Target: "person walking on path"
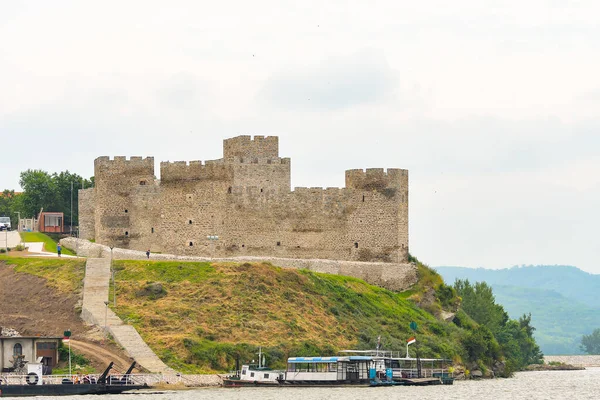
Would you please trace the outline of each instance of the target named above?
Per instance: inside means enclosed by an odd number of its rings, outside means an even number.
[[[61,257],[61,254],[62,248],[60,244],[60,242],[57,246],[57,251],[58,257]]]
[[[147,258],[149,259],[150,254],[150,250],[149,248],[146,252]]]

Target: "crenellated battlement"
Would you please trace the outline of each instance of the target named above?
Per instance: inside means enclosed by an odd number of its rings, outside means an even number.
[[[187,161],[164,162],[160,162],[161,182],[186,181],[203,180],[224,181],[233,180],[233,169],[228,165],[218,161],[212,160],[204,162],[198,160],[186,162]]]
[[[347,170],[345,173],[346,188],[351,188],[365,190],[371,190],[387,188],[399,188],[407,185],[408,175],[408,170],[390,168],[386,170],[382,168],[370,168],[365,170],[361,169],[357,169]]]
[[[239,164],[257,164],[266,165],[271,164],[278,165],[288,165],[292,162],[290,158],[268,157],[233,157],[224,159],[225,162]]]
[[[223,145],[223,155],[225,159],[237,157],[248,158],[279,158],[278,136],[254,136],[254,138],[248,135],[243,135],[224,140]]]
[[[115,156],[112,160],[107,156],[102,156],[95,159],[94,163],[95,177],[102,176],[103,174],[120,175],[133,175],[137,176],[142,175],[154,176],[154,157],[144,157],[133,156],[128,159],[126,156]]]

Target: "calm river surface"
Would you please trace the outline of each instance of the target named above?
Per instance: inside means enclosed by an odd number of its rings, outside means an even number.
[[[107,400],[144,400],[148,399],[157,400],[175,399],[180,400],[211,399],[231,400],[236,399],[285,400],[300,399],[304,400],[325,399],[366,399],[370,400],[409,399],[438,399],[442,400],[455,399],[563,399],[600,399],[600,368],[589,368],[583,371],[522,372],[510,379],[500,379],[476,381],[458,381],[452,386],[355,388],[211,388],[183,391],[168,391],[152,394],[147,393],[114,395],[107,395]],[[93,399],[98,400],[100,396],[46,397],[38,399],[73,400]]]

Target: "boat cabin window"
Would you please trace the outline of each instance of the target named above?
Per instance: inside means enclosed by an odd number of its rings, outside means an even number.
[[[244,369],[242,371],[242,375],[246,375],[246,371],[248,370]]]
[[[337,363],[331,363],[317,362],[315,363],[288,363],[288,371],[291,372],[337,372]]]
[[[269,378],[269,374],[267,373],[265,373],[264,376],[265,379],[268,379]]]
[[[254,377],[255,373],[254,375],[254,372],[251,372],[250,376],[253,377]]]

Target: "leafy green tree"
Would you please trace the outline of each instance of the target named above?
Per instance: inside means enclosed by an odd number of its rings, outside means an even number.
[[[21,196],[16,194],[15,194],[14,190],[4,190],[0,195],[0,216],[5,216],[11,218],[11,224],[14,230],[16,229],[18,222],[18,218],[14,211],[19,211],[15,207],[16,200]]]
[[[590,335],[583,335],[581,342],[580,349],[584,352],[591,355],[600,355],[600,328],[593,331]]]
[[[78,190],[82,188],[88,188],[93,186],[93,180],[88,180],[83,178],[79,175],[67,171],[50,174],[45,171],[39,170],[28,170],[21,173],[20,184],[23,190],[21,206],[22,217],[27,216],[29,217],[36,216],[42,208],[47,211],[63,212],[65,225],[70,224],[72,219],[74,225],[78,225]],[[73,214],[71,217],[71,204],[73,207]]]
[[[52,177],[56,190],[56,197],[54,205],[57,211],[60,211],[64,213],[65,225],[70,224],[71,220],[71,203],[73,212],[72,220],[74,225],[78,225],[78,189],[92,187],[92,182],[83,178],[79,174],[70,173],[68,170],[63,172],[53,174]]]
[[[24,216],[32,217],[37,215],[42,207],[47,211],[56,211],[52,210],[56,197],[56,189],[53,181],[51,175],[44,171],[40,170],[28,170],[21,173],[19,182],[24,191],[22,195],[24,199],[22,203]]]
[[[492,331],[495,335],[509,319],[508,315],[502,306],[495,303],[495,298],[491,287],[484,282],[476,282],[474,286],[467,280],[456,280],[454,288],[463,301],[461,307],[470,317],[478,323],[485,326]]]
[[[531,314],[524,315],[518,320],[510,320],[507,313],[501,305],[495,303],[492,288],[484,282],[478,282],[473,285],[467,280],[456,280],[454,287],[462,300],[462,310],[481,326],[474,330],[464,343],[471,360],[476,361],[480,359],[486,361],[500,359],[503,355],[506,361],[508,373],[514,370],[519,370],[530,364],[541,363],[543,356],[533,336],[535,329],[531,324]]]

